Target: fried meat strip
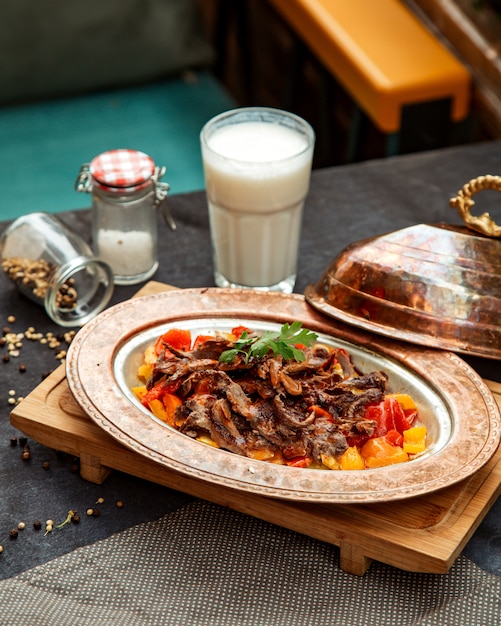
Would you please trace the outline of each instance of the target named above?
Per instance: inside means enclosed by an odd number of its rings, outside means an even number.
[[[298,456],[308,456],[320,463],[323,455],[338,457],[348,448],[347,437],[363,435],[371,436],[377,423],[365,419],[366,407],[383,399],[388,376],[383,371],[360,375],[343,349],[330,351],[321,346],[305,349],[306,360],[302,362],[285,362],[282,357],[251,358],[248,363],[239,359],[229,366],[216,360],[222,351],[231,347],[232,343],[218,339],[207,341],[191,352],[172,350],[172,354],[160,360],[154,369],[153,379],[164,378],[164,386],[176,389],[183,402],[176,410],[176,423],[181,423],[180,431],[192,437],[208,435],[219,447],[241,455],[252,456],[256,450],[268,450],[272,456],[279,449],[286,459]]]

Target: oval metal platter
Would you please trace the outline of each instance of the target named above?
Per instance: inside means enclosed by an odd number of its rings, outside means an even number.
[[[101,313],[78,332],[69,349],[66,362],[67,383],[79,405],[100,427],[128,448],[168,469],[225,487],[286,500],[333,503],[369,503],[409,498],[444,488],[467,478],[488,462],[499,445],[501,420],[498,407],[489,389],[475,371],[454,353],[420,347],[374,335],[324,316],[307,304],[302,296],[244,290],[210,288],[168,291],[123,302]],[[337,471],[297,468],[263,462],[205,445],[180,433],[158,420],[137,401],[130,388],[138,384],[136,373],[146,347],[169,328],[189,328],[194,334],[227,331],[242,323],[260,332],[296,320],[319,334],[321,341],[346,348],[361,371],[383,370],[388,372],[390,391],[410,393],[417,402],[421,420],[428,428],[427,452],[422,456],[401,464],[370,470]]]

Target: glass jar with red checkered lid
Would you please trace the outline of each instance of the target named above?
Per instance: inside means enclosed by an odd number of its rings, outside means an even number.
[[[81,168],[75,184],[76,190],[92,193],[92,234],[94,253],[111,266],[114,273],[114,282],[119,285],[139,283],[151,277],[158,267],[157,248],[157,209],[165,200],[169,187],[167,183],[159,181],[165,172],[165,167],[157,167],[151,157],[141,151],[125,149],[116,149],[99,154],[88,164],[84,164]],[[175,228],[169,214],[171,228]]]

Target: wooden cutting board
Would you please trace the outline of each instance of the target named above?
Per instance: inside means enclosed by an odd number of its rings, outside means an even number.
[[[28,436],[47,446],[79,457],[82,478],[100,485],[114,469],[193,495],[340,547],[340,567],[349,573],[363,575],[373,560],[414,572],[437,573],[447,572],[501,491],[501,447],[486,465],[467,480],[442,490],[419,497],[389,503],[340,505],[299,503],[275,499],[235,490],[183,475],[160,465],[123,446],[93,422],[78,405],[68,388],[63,363],[20,403],[11,411],[11,424]],[[150,282],[137,295],[145,295],[173,288],[162,283]],[[501,403],[501,383],[486,381],[500,407]]]

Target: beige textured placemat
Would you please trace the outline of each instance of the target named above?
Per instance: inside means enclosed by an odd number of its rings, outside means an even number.
[[[380,626],[498,626],[501,622],[501,580],[485,572],[464,557],[460,557],[447,575],[413,574],[375,562],[362,578],[339,570],[337,548],[245,515],[203,501],[196,501],[156,521],[136,526],[91,545],[82,548],[0,583],[0,625],[7,626],[115,625],[190,626],[364,626],[376,624]]]

